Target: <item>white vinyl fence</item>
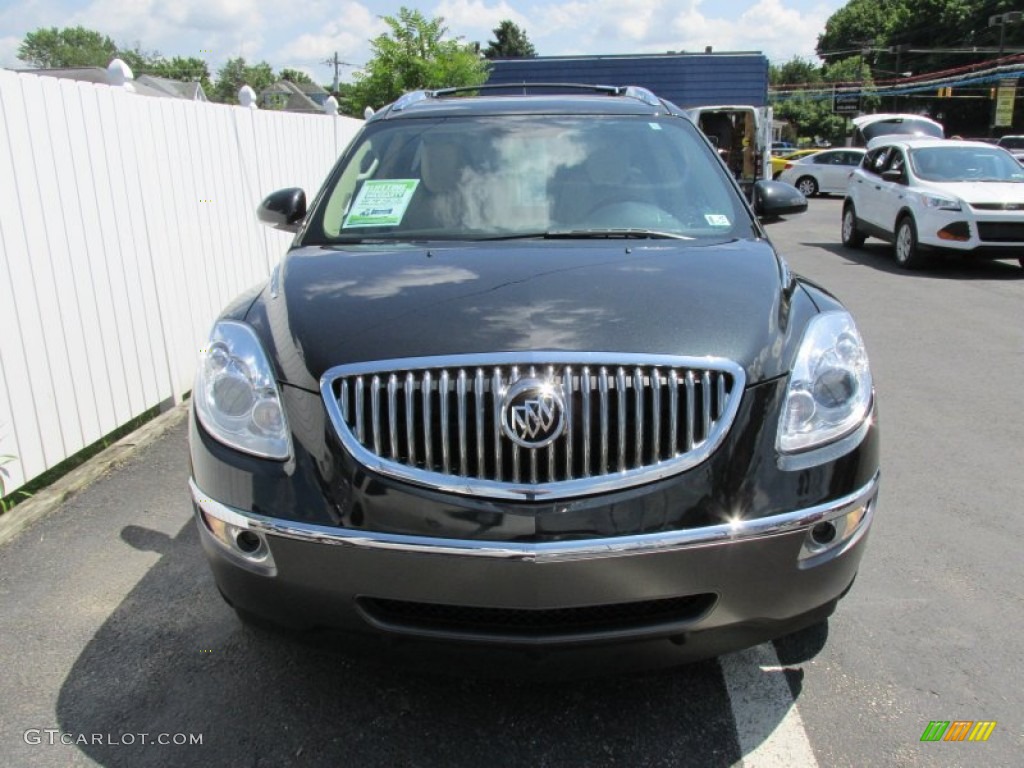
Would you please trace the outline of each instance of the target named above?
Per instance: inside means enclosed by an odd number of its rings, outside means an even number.
[[[0,466],[6,494],[156,405],[180,399],[191,388],[196,356],[219,309],[240,292],[265,278],[287,247],[291,237],[258,224],[253,211],[268,192],[290,186],[303,187],[310,198],[362,122],[334,115],[306,115],[143,96],[119,88],[0,70]]]

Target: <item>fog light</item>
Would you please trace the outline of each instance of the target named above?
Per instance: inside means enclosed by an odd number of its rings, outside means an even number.
[[[828,520],[821,521],[811,527],[807,534],[799,556],[800,561],[816,558],[826,552],[836,556],[853,544],[859,538],[859,534],[863,531],[870,516],[872,502],[857,506]],[[815,562],[806,562],[808,566],[816,564]]]
[[[970,230],[967,222],[960,221],[952,223],[939,230],[937,234],[939,238],[943,240],[963,242],[970,240]]]
[[[243,553],[251,555],[256,553],[262,547],[262,540],[255,534],[250,531],[244,530],[238,532],[235,538],[236,545]]]
[[[228,513],[231,523],[200,505],[200,517],[215,541],[231,554],[235,561],[263,575],[276,575],[276,566],[266,538],[262,533],[249,529],[247,521],[241,516]]]
[[[811,531],[811,537],[815,543],[822,545],[826,545],[835,540],[837,533],[835,525],[830,522],[824,522],[814,526]]]

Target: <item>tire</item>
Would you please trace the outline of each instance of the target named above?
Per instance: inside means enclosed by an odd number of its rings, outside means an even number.
[[[897,223],[893,247],[897,264],[903,268],[910,270],[920,268],[923,264],[925,259],[920,250],[918,243],[915,224],[911,216],[905,215]]]
[[[818,193],[818,185],[815,179],[809,176],[805,176],[798,179],[795,186],[805,197],[815,197]]]
[[[841,237],[843,245],[849,248],[856,249],[861,248],[865,240],[865,235],[858,229],[856,213],[852,203],[848,203],[844,208],[842,218],[841,233]]]

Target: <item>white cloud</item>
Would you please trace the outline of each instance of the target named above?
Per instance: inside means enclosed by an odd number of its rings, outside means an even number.
[[[21,42],[21,38],[10,36],[0,37],[0,68],[21,68],[25,66],[24,63],[17,59],[17,51]]]
[[[809,9],[795,7],[796,0],[758,0],[739,13],[729,13],[736,3],[716,3],[692,0],[569,0],[564,3],[548,5],[537,10],[534,26],[526,29],[541,55],[681,51],[700,52],[710,45],[717,51],[760,50],[773,60],[790,58],[794,55],[811,56],[819,34],[838,3],[829,0]]]
[[[509,20],[526,30],[529,38],[530,19],[503,0],[490,6],[483,0],[442,0],[432,14],[442,17],[453,36],[462,37],[469,41],[477,41],[485,45],[494,29],[502,20]]]
[[[277,66],[322,66],[324,61],[337,53],[340,60],[360,68],[370,56],[369,41],[387,30],[387,26],[380,17],[363,4],[356,2],[344,2],[337,6],[332,6],[331,17],[337,17],[316,25],[306,24],[304,27],[317,26],[316,33],[306,32],[292,38],[271,55]],[[342,80],[347,79],[346,73],[351,72],[351,68],[342,69]],[[313,78],[318,81],[330,79],[321,75]]]

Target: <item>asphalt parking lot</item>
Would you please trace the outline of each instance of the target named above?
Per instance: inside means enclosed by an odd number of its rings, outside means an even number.
[[[794,269],[830,288],[853,310],[869,350],[881,406],[883,476],[880,508],[856,585],[827,624],[751,651],[678,669],[579,679],[545,679],[544,664],[557,673],[559,660],[534,659],[543,674],[495,677],[485,661],[442,649],[353,647],[333,637],[295,637],[244,629],[216,594],[191,520],[184,424],[180,420],[130,459],[0,548],[0,694],[0,764],[23,766],[257,766],[314,765],[387,766],[1017,766],[1024,751],[1024,697],[1020,684],[1024,655],[1021,465],[1024,428],[1018,391],[1024,376],[1024,270],[1015,261],[970,263],[944,258],[923,272],[907,273],[895,267],[888,246],[871,240],[858,252],[839,245],[839,198],[812,199],[809,213],[770,225],[769,232]],[[995,721],[987,742],[921,742],[930,721]]]

